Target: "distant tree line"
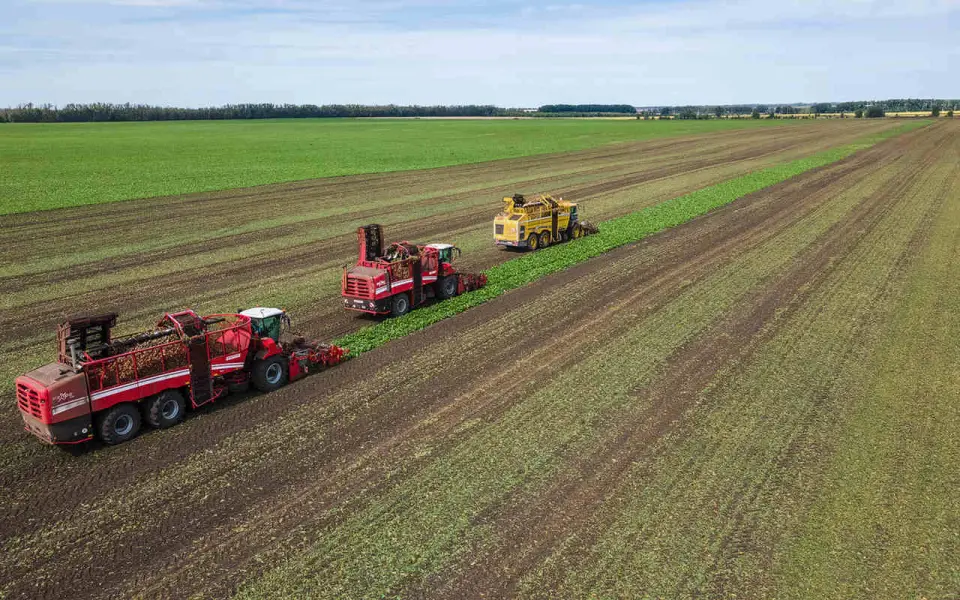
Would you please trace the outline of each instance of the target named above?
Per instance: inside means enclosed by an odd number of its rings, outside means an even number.
[[[889,99],[891,100],[846,102],[834,103],[818,103],[811,105],[810,112],[815,114],[828,113],[855,112],[859,110],[867,111],[871,107],[888,112],[929,112],[939,114],[940,110],[960,108],[960,99]]]
[[[869,106],[878,106],[886,112],[911,112],[932,111],[936,109],[955,109],[960,108],[960,99],[911,99],[896,99],[868,102],[846,102],[834,104],[835,112],[862,109],[866,110]]]
[[[81,122],[201,120],[294,118],[375,117],[470,117],[505,116],[519,113],[488,105],[438,106],[408,106],[388,105],[382,106],[348,105],[239,104],[202,108],[184,108],[131,104],[94,103],[90,104],[69,104],[62,106],[25,104],[14,108],[0,109],[0,122]]]
[[[543,113],[605,113],[628,114],[635,114],[636,110],[633,105],[619,104],[608,105],[600,104],[580,104],[576,105],[564,104],[556,104],[552,105],[543,105],[538,108],[538,112]]]
[[[483,105],[428,106],[364,105],[233,104],[216,107],[185,108],[130,104],[95,103],[91,104],[68,104],[64,106],[24,104],[13,108],[0,108],[0,122],[83,122],[124,121],[213,120],[238,119],[369,117],[490,117],[494,116],[579,117],[634,114],[639,118],[673,117],[679,119],[702,119],[730,117],[741,118],[776,118],[782,115],[808,114],[814,116],[839,113],[843,116],[868,117],[882,116],[886,112],[928,112],[937,117],[941,111],[952,117],[954,109],[960,109],[960,99],[891,99],[887,100],[831,103],[816,103],[809,106],[780,105],[670,106],[637,110],[634,106],[622,104],[557,104],[540,106],[536,111]]]
[[[895,99],[880,101],[864,101],[833,103],[817,103],[807,106],[783,105],[724,105],[674,106],[640,109],[637,118],[671,117],[677,119],[699,119],[722,118],[726,116],[738,118],[775,118],[786,115],[810,115],[816,117],[822,114],[839,114],[842,118],[847,116],[873,118],[884,116],[886,112],[928,112],[933,116],[939,116],[942,110],[948,116],[952,117],[954,110],[960,108],[960,100],[942,99]]]

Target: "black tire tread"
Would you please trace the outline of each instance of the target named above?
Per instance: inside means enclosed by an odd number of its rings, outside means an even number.
[[[457,275],[449,275],[439,279],[437,283],[437,297],[442,300],[451,298],[457,295]],[[444,288],[452,281],[453,289],[452,293],[448,293]]]
[[[410,312],[411,306],[410,299],[402,294],[398,294],[391,302],[391,316],[395,317],[399,317]],[[397,308],[399,307],[401,298],[406,298],[406,310],[401,311]]]
[[[270,392],[282,387],[287,383],[288,375],[284,357],[281,355],[276,355],[262,360],[258,360],[254,365],[251,376],[251,380],[255,388],[262,392]],[[266,378],[266,371],[270,365],[279,362],[281,365],[283,375],[277,384],[270,384]]]
[[[167,390],[150,399],[145,403],[144,410],[144,420],[154,428],[163,429],[171,427],[177,424],[183,420],[186,409],[186,402],[182,394],[174,390]],[[171,396],[175,396],[180,406],[178,417],[171,421],[164,420],[160,411],[163,404]]]
[[[131,439],[137,435],[140,429],[141,423],[141,416],[135,405],[128,403],[123,403],[115,406],[104,412],[97,420],[97,433],[102,442],[108,445],[116,445],[122,443]],[[121,414],[129,414],[134,420],[134,427],[130,434],[123,436],[118,436],[114,434],[114,428],[113,424]]]

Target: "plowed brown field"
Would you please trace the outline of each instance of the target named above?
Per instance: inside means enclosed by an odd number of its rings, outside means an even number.
[[[684,225],[537,282],[280,391],[222,405],[164,433],[145,435],[123,446],[71,457],[22,438],[10,397],[2,414],[0,590],[13,597],[169,597],[243,595],[254,597],[491,597],[528,596],[801,597],[832,577],[874,589],[880,577],[893,595],[949,595],[950,576],[891,577],[815,527],[843,513],[847,430],[891,447],[907,477],[912,463],[858,410],[908,387],[916,371],[875,387],[894,359],[882,353],[910,336],[889,337],[899,326],[937,346],[928,368],[938,369],[956,355],[957,297],[948,295],[960,279],[960,126],[944,122],[891,139],[837,163],[756,193]],[[464,246],[470,267],[483,267],[510,257],[485,248],[497,197],[515,190],[546,189],[585,199],[589,217],[609,218],[744,172],[843,143],[890,124],[883,122],[779,128],[619,146],[579,153],[414,173],[340,179],[1,218],[8,303],[0,317],[3,355],[38,354],[61,313],[95,305],[143,320],[166,307],[262,302],[251,280],[300,310],[312,332],[329,337],[359,325],[338,312],[336,280],[353,252],[352,226],[376,219],[389,225],[390,237],[452,239]],[[875,519],[888,527],[886,559],[909,555],[908,544],[950,545],[949,518],[959,507],[924,488],[902,488],[899,498],[917,498],[915,534],[888,528],[896,519],[879,500]],[[914,324],[906,306],[940,311],[938,329]],[[960,390],[956,369],[935,378],[938,398]],[[913,555],[906,574],[930,572],[937,554]],[[957,409],[931,400],[928,408],[955,420]],[[946,441],[937,454],[946,462],[958,449]],[[946,295],[923,296],[936,279]],[[320,288],[297,292],[298,278]],[[867,521],[851,537],[875,531]],[[396,201],[394,213],[376,207]]]
[[[385,224],[390,239],[453,240],[464,249],[466,267],[485,267],[510,257],[490,247],[489,224],[502,196],[520,190],[547,190],[585,201],[589,218],[597,220],[613,217],[764,166],[793,159],[893,126],[890,122],[851,124],[831,122],[807,126],[786,126],[612,146],[586,151],[423,171],[326,179],[188,196],[145,200],[0,217],[0,283],[7,291],[0,305],[0,353],[7,376],[32,364],[61,316],[94,306],[118,312],[131,328],[154,322],[163,310],[184,306],[223,310],[234,305],[282,303],[314,334],[334,335],[356,328],[358,322],[333,301],[341,266],[355,258],[354,228],[374,220]]]

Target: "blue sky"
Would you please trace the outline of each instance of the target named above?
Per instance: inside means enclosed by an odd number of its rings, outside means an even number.
[[[711,104],[829,101],[898,97],[960,97],[960,0],[747,0],[740,2],[693,0],[626,2],[617,0],[448,2],[435,0],[0,0],[0,107],[21,103],[130,102],[197,107],[238,102],[404,104],[494,104],[502,106],[535,106],[548,103]]]

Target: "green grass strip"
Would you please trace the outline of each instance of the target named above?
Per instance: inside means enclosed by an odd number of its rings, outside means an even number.
[[[546,248],[503,263],[486,271],[488,282],[485,288],[417,310],[402,317],[387,320],[337,339],[335,344],[349,349],[349,355],[354,357],[500,296],[506,292],[583,262],[624,245],[637,242],[650,235],[684,223],[745,196],[769,187],[816,168],[834,163],[888,138],[925,125],[928,121],[906,123],[897,128],[868,136],[856,142],[787,163],[765,169],[707,187],[624,216],[601,223],[601,233],[571,243]]]

